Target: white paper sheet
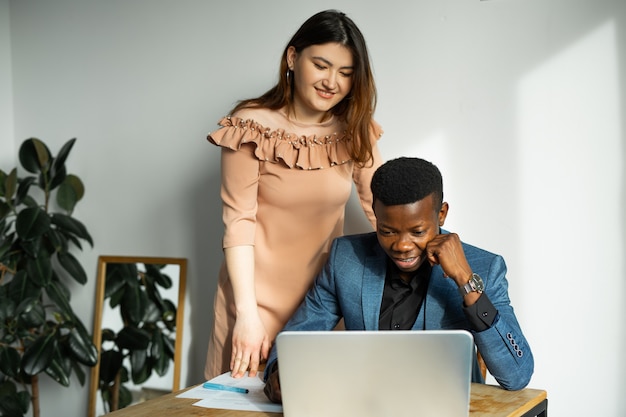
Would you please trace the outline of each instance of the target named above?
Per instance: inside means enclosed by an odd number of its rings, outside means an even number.
[[[214,408],[234,410],[255,411],[282,413],[282,406],[271,402],[266,396],[263,391],[264,383],[261,378],[261,373],[254,377],[249,377],[247,373],[244,377],[235,379],[230,376],[230,371],[210,380],[209,382],[248,389],[249,393],[246,394],[214,390],[202,388],[202,384],[178,395],[177,398],[195,398],[200,400],[192,405],[208,408]]]

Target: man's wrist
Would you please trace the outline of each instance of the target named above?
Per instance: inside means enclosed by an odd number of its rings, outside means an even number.
[[[471,293],[475,293],[482,294],[484,290],[484,284],[482,279],[479,275],[475,273],[471,273],[469,279],[463,284],[458,287],[460,295],[464,298]]]

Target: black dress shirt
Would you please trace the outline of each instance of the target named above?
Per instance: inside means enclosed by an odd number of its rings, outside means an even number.
[[[424,262],[407,283],[403,280],[398,269],[392,261],[388,259],[381,309],[379,317],[379,330],[408,330],[412,329],[426,295],[432,269],[428,262]],[[468,307],[463,304],[463,310],[472,330],[481,331],[488,329],[493,323],[497,315],[497,310],[484,292],[479,298],[476,303]],[[459,303],[462,301],[459,295]]]
[[[383,296],[379,320],[379,330],[410,330],[414,324],[426,294],[431,273],[431,267],[428,262],[424,262],[407,283],[400,276],[400,272],[392,261],[388,260]]]

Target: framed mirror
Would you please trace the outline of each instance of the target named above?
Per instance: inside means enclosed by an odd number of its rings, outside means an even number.
[[[91,369],[88,417],[95,417],[159,395],[179,390],[180,379],[187,259],[181,258],[118,256],[100,256],[98,260],[93,335],[93,341],[98,350],[98,364]]]

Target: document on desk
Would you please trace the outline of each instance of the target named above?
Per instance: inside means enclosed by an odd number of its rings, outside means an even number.
[[[207,389],[202,387],[202,384],[178,395],[177,398],[195,398],[200,400],[192,405],[207,408],[212,408],[249,411],[260,411],[278,413],[282,413],[282,406],[271,402],[265,395],[263,391],[264,383],[261,378],[262,374],[260,374],[256,377],[249,377],[247,373],[243,378],[232,378],[229,371],[206,382],[224,385],[230,387],[235,387],[247,389],[249,393],[240,393],[223,390]]]

